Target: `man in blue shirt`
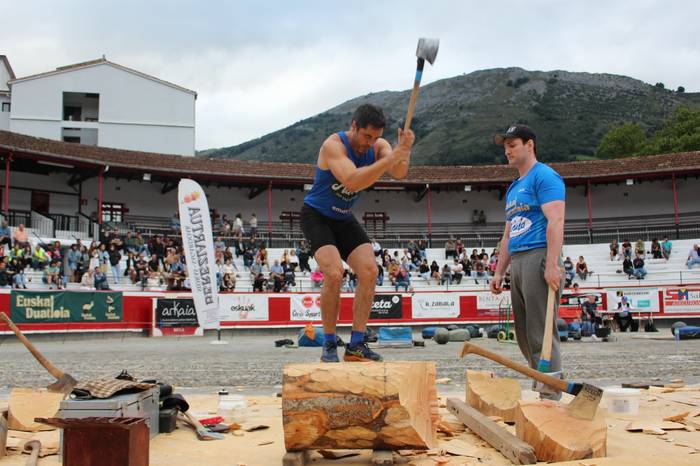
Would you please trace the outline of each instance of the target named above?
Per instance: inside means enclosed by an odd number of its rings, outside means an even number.
[[[407,175],[411,149],[415,138],[412,130],[398,131],[398,144],[393,148],[382,136],[386,121],[380,108],[365,103],[357,108],[353,116],[350,129],[330,135],[323,143],[319,152],[313,188],[305,197],[300,216],[303,233],[311,246],[311,251],[325,277],[321,293],[321,309],[325,338],[321,362],[338,362],[336,339],[336,326],[340,304],[340,292],[344,270],[343,261],[347,262],[357,276],[358,284],[354,298],[351,340],[345,348],[344,361],[381,361],[382,357],[370,349],[363,340],[372,304],[377,276],[376,260],[368,235],[350,211],[361,191],[371,186],[385,173],[396,179],[403,179]]]
[[[536,160],[536,136],[532,129],[525,125],[518,124],[510,126],[505,133],[496,135],[495,143],[503,146],[509,164],[518,170],[519,177],[513,181],[506,194],[506,225],[500,245],[499,260],[495,273],[490,285],[492,293],[499,294],[502,290],[502,280],[509,265],[511,273],[511,296],[518,346],[531,367],[537,369],[543,345],[548,287],[556,291],[554,319],[556,318],[562,284],[561,254],[565,211],[565,187],[562,178],[551,168]],[[554,322],[550,366],[552,373],[561,371],[558,330]],[[542,391],[539,396],[552,399],[559,399],[562,392]]]

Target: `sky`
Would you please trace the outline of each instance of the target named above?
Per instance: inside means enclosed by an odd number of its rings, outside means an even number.
[[[410,89],[415,71],[415,48],[419,37],[438,37],[441,43],[435,66],[425,66],[423,84],[488,68],[519,67],[529,70],[562,70],[626,75],[653,84],[661,81],[671,90],[683,85],[687,92],[700,92],[700,44],[694,19],[700,16],[700,1],[665,0],[608,1],[501,0],[497,2],[425,0],[283,1],[197,1],[67,0],[8,2],[9,7],[0,7],[0,54],[7,55],[18,78],[101,57],[196,91],[196,150],[240,144],[322,112],[352,98],[372,92]]]

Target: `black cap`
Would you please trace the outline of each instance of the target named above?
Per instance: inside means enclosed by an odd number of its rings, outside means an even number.
[[[509,127],[505,133],[499,133],[494,136],[494,141],[496,145],[503,145],[506,139],[519,138],[526,142],[529,140],[532,140],[536,142],[536,137],[534,132],[529,126],[522,124],[514,124]]]

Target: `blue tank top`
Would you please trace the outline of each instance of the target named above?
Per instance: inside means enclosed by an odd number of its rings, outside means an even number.
[[[346,219],[352,216],[351,209],[355,203],[360,193],[349,190],[335,178],[330,169],[323,170],[316,166],[315,177],[313,186],[310,192],[304,197],[304,203],[315,209],[324,215],[331,218],[341,220]],[[358,157],[354,153],[350,145],[345,132],[339,132],[338,134],[346,149],[349,159],[359,168],[372,164],[375,160],[374,147],[370,148],[364,155]]]

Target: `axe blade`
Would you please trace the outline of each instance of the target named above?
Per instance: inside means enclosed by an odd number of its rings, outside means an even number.
[[[78,383],[71,375],[65,373],[54,382],[46,387],[50,392],[61,393],[68,395],[70,394]]]
[[[433,65],[436,58],[439,47],[439,39],[429,38],[420,38],[417,45],[416,56],[423,59]]]
[[[574,384],[574,386],[570,393],[575,393],[575,397],[567,406],[568,412],[574,417],[586,420],[592,420],[595,416],[596,412],[601,400],[603,394],[603,390],[590,384],[583,383],[581,384]]]

